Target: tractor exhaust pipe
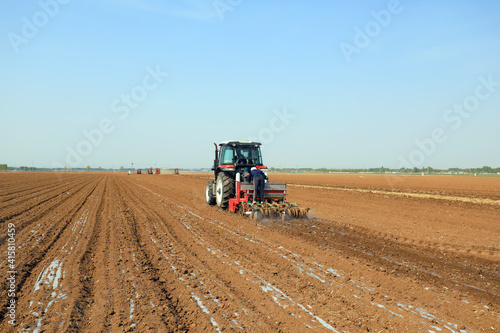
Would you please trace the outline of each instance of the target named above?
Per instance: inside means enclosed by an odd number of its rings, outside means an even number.
[[[218,148],[217,143],[214,143],[215,149],[215,153],[214,164],[213,168],[212,168],[214,172],[215,178],[217,178],[217,167],[219,163],[218,156]]]
[[[214,143],[215,149],[215,153],[214,166],[215,168],[218,164],[218,147],[216,143]]]

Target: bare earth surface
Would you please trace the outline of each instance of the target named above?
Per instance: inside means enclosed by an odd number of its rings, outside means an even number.
[[[149,175],[98,173],[22,173],[2,172],[0,176],[0,242],[3,254],[0,260],[1,275],[9,278],[8,238],[15,238],[15,298],[8,297],[11,280],[3,278],[0,283],[0,331],[59,332],[189,332],[233,331],[244,332],[359,332],[363,331],[424,332],[475,332],[500,330],[500,177],[337,175],[270,175],[271,180],[289,183],[288,200],[310,208],[311,219],[290,221],[265,220],[257,222],[204,204],[204,187],[211,174]],[[6,308],[15,299],[15,311]],[[15,324],[10,316],[15,312]]]

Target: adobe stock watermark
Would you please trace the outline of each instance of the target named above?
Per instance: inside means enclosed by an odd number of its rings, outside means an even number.
[[[17,275],[16,266],[16,227],[14,223],[8,223],[7,226],[7,268],[7,294],[8,300],[6,317],[8,317],[8,323],[14,326],[16,319],[16,273]]]
[[[122,121],[126,120],[129,116],[131,111],[135,109],[146,99],[150,92],[158,88],[169,74],[161,70],[158,66],[154,69],[147,65],[145,74],[140,84],[136,85],[127,93],[123,93],[120,97],[113,100],[110,107],[112,112]],[[103,117],[99,122],[97,127],[89,130],[85,129],[82,132],[83,138],[74,146],[66,145],[66,151],[65,164],[56,161],[52,163],[52,168],[76,167],[82,163],[84,158],[90,155],[96,147],[102,144],[106,136],[112,133],[116,127],[116,121],[109,117]]]
[[[262,128],[258,133],[257,137],[249,137],[248,140],[251,141],[256,141],[260,142],[264,144],[268,144],[272,142],[275,138],[275,134],[283,132],[286,128],[296,116],[290,112],[289,113],[285,106],[282,110],[274,109],[273,112],[274,116],[270,120],[267,127]]]
[[[369,21],[364,25],[363,29],[357,26],[354,27],[355,34],[353,38],[352,44],[344,42],[340,43],[339,47],[348,64],[352,62],[352,56],[355,54],[360,54],[362,50],[369,46],[373,39],[380,35],[383,29],[387,27],[391,23],[394,16],[400,14],[403,10],[403,6],[401,5],[399,0],[390,0],[387,4],[387,8],[378,11],[372,10],[370,13],[373,19]]]
[[[29,18],[25,16],[21,18],[22,24],[20,29],[20,33],[10,32],[6,35],[15,53],[19,53],[21,45],[25,45],[29,43],[29,41],[36,37],[40,30],[48,24],[50,20],[57,16],[62,5],[68,4],[71,0],[42,0],[37,3],[41,9],[37,11]]]
[[[225,13],[229,11],[230,12],[231,12],[243,2],[243,0],[215,0],[211,3],[218,16],[220,20],[224,20]]]
[[[494,81],[492,73],[486,78],[481,75],[478,79],[479,82],[476,87],[473,94],[466,96],[461,103],[455,104],[444,112],[443,117],[444,122],[451,126],[451,130],[457,131],[462,125],[464,120],[468,118],[478,110],[482,102],[490,98],[496,91],[500,84],[500,82]],[[438,127],[431,132],[430,136],[421,140],[418,139],[414,141],[416,147],[407,157],[400,155],[399,158],[400,164],[399,169],[404,168],[411,169],[417,167],[423,166],[427,158],[435,153],[438,145],[444,143],[448,138],[446,129]]]

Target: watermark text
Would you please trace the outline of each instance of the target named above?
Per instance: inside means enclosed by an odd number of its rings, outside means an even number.
[[[16,240],[15,238],[16,234],[15,223],[8,223],[7,227],[7,256],[8,254],[7,263],[8,261],[7,268],[8,266],[7,275],[7,294],[8,298],[7,311],[8,323],[15,326],[16,316],[16,273],[17,275],[16,266]]]
[[[211,3],[218,16],[220,20],[224,20],[224,17],[227,11],[231,12],[244,1],[242,0],[215,0]]]
[[[275,134],[284,131],[287,125],[289,125],[296,116],[288,111],[285,107],[281,110],[275,109],[273,111],[274,116],[270,120],[267,127],[262,128],[258,133],[257,137],[249,137],[248,140],[252,141],[256,141],[260,142],[264,144],[269,144],[274,140]]]
[[[354,54],[360,54],[362,50],[368,47],[374,38],[375,39],[391,22],[393,17],[399,14],[403,11],[403,7],[398,0],[390,0],[387,4],[387,8],[377,11],[372,10],[370,14],[373,19],[367,22],[362,29],[356,25],[354,28],[355,34],[352,43],[342,42],[339,46],[343,55],[348,63],[352,63],[352,58]]]
[[[66,166],[73,168],[78,166],[83,162],[84,158],[90,155],[96,147],[102,144],[105,137],[113,132],[116,128],[116,121],[109,117],[103,117],[95,128],[82,130],[83,139],[73,146],[68,145],[65,147],[66,151],[65,164],[56,161],[52,163],[52,167],[57,168],[63,168]],[[122,95],[111,102],[111,112],[117,116],[122,121],[128,118],[131,110],[135,109],[146,99],[150,92],[156,89],[164,80],[169,74],[161,70],[158,65],[154,69],[147,65],[146,70],[146,74],[143,78],[140,84],[133,87],[130,92],[121,94]]]
[[[42,0],[37,3],[41,9],[37,11],[29,18],[25,16],[21,18],[22,24],[19,33],[13,32],[12,31],[7,34],[7,37],[15,53],[19,53],[21,45],[27,45],[29,41],[36,37],[41,29],[45,27],[49,22],[53,18],[59,13],[61,5],[64,5],[70,2],[70,0]]]
[[[464,120],[468,118],[477,111],[481,103],[487,100],[500,86],[500,82],[494,81],[492,73],[486,78],[481,75],[478,79],[479,83],[475,86],[474,93],[465,97],[461,103],[455,104],[444,112],[443,117],[444,122],[450,126],[453,131],[457,130],[461,127]],[[410,169],[423,166],[427,158],[436,152],[438,145],[447,141],[448,137],[447,132],[444,128],[439,127],[434,129],[428,137],[420,140],[418,139],[414,141],[416,148],[407,156],[399,155],[399,161],[400,163],[399,168],[405,168]]]

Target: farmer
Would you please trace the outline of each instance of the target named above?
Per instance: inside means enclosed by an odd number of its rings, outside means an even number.
[[[250,174],[252,179],[253,179],[254,188],[253,197],[253,204],[256,204],[256,199],[258,195],[259,198],[261,203],[265,202],[264,201],[265,191],[265,179],[267,179],[267,176],[260,170],[255,167],[252,167],[251,170]]]

